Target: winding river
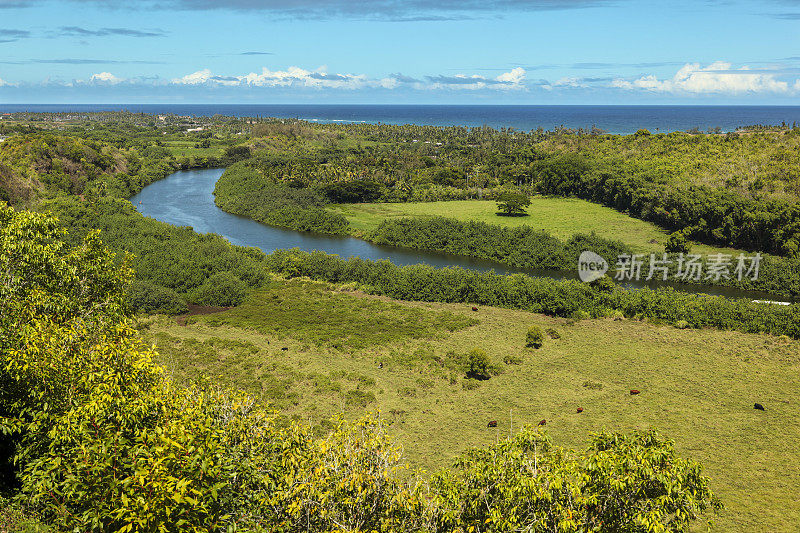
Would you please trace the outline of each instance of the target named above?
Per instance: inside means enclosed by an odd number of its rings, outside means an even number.
[[[559,279],[577,279],[577,272],[573,273],[555,270],[523,269],[512,267],[496,262],[436,252],[430,252],[394,247],[375,245],[360,239],[303,232],[263,225],[250,219],[227,213],[218,208],[214,202],[213,190],[224,169],[203,169],[177,172],[146,187],[130,200],[140,213],[160,221],[179,226],[189,226],[199,233],[216,233],[235,245],[258,247],[266,253],[279,249],[297,248],[307,251],[317,250],[346,257],[356,256],[371,260],[385,259],[399,265],[425,263],[436,267],[457,266],[483,271],[493,270],[500,274],[522,273]],[[767,293],[724,287],[699,286],[687,284],[648,282],[628,283],[629,288],[652,287],[669,285],[685,291],[730,297],[766,300],[784,300]]]

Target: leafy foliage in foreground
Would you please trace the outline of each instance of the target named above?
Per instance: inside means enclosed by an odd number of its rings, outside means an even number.
[[[551,448],[546,437],[530,428],[488,450],[472,450],[457,461],[455,470],[440,471],[427,489],[419,476],[403,472],[400,453],[375,417],[352,424],[339,421],[328,437],[314,437],[308,428],[295,424],[283,425],[246,395],[221,392],[203,383],[183,389],[166,379],[123,315],[123,290],[133,273],[124,261],[119,265],[92,233],[80,246],[68,249],[54,220],[43,215],[0,209],[0,385],[0,440],[12,445],[20,498],[39,509],[46,520],[59,528],[86,531],[202,531],[227,529],[285,531],[427,531],[462,529],[505,532],[521,525],[531,531],[593,531],[631,529],[650,532],[685,531],[696,517],[719,506],[696,462],[676,457],[671,443],[650,432],[629,437],[613,434],[596,436],[588,452],[576,453]]]

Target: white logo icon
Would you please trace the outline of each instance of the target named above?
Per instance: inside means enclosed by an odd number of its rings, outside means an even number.
[[[608,264],[602,256],[590,251],[584,251],[579,255],[578,268],[579,278],[584,282],[591,282],[603,277],[609,267]]]

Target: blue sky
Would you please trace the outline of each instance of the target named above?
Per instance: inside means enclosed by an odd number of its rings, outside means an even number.
[[[546,0],[436,0],[155,0],[0,0],[0,103],[128,103],[151,102],[300,103],[667,104],[800,104],[800,0],[720,1]]]

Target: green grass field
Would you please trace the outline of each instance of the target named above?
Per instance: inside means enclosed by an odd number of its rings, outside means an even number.
[[[651,223],[630,217],[613,209],[583,200],[572,198],[532,197],[527,217],[506,217],[497,215],[496,201],[474,200],[406,203],[375,203],[334,205],[329,208],[346,216],[355,231],[364,233],[374,229],[386,218],[409,216],[441,216],[463,220],[471,220],[506,226],[530,225],[536,229],[543,229],[564,241],[577,233],[594,233],[605,238],[623,241],[640,251],[662,251],[668,232]],[[692,247],[695,253],[707,254],[720,252],[738,254],[739,250],[696,244]]]
[[[547,428],[556,443],[571,447],[584,447],[589,433],[604,428],[624,431],[653,427],[676,441],[680,453],[700,460],[727,509],[715,521],[714,531],[795,531],[800,519],[800,464],[797,460],[800,429],[793,405],[799,391],[800,342],[784,338],[709,330],[684,330],[632,320],[586,320],[575,323],[521,311],[484,307],[473,313],[467,304],[408,303],[365,295],[348,288],[300,281],[276,282],[239,308],[218,314],[195,317],[188,326],[178,326],[174,318],[150,317],[140,321],[146,339],[157,346],[163,366],[178,380],[190,380],[203,373],[220,383],[244,389],[271,403],[286,415],[326,430],[325,419],[338,411],[353,419],[368,410],[379,410],[402,445],[409,464],[429,470],[448,465],[455,453],[469,446],[486,444],[513,431],[525,424],[547,419]],[[485,350],[502,372],[486,381],[465,380],[460,358],[475,347]],[[524,349],[525,332],[533,324],[559,331],[560,339],[547,339],[541,350]],[[522,358],[522,364],[503,364],[508,356]],[[754,401],[764,404],[766,412],[753,410]],[[485,427],[493,419],[500,421],[497,430]],[[316,309],[342,314],[338,320]],[[633,387],[642,391],[637,397],[628,393]]]
[[[164,142],[165,148],[169,151],[171,155],[178,157],[184,156],[189,157],[219,157],[223,155],[225,145],[219,145],[214,143],[208,148],[196,148],[195,146],[200,141],[192,140],[169,140]]]

